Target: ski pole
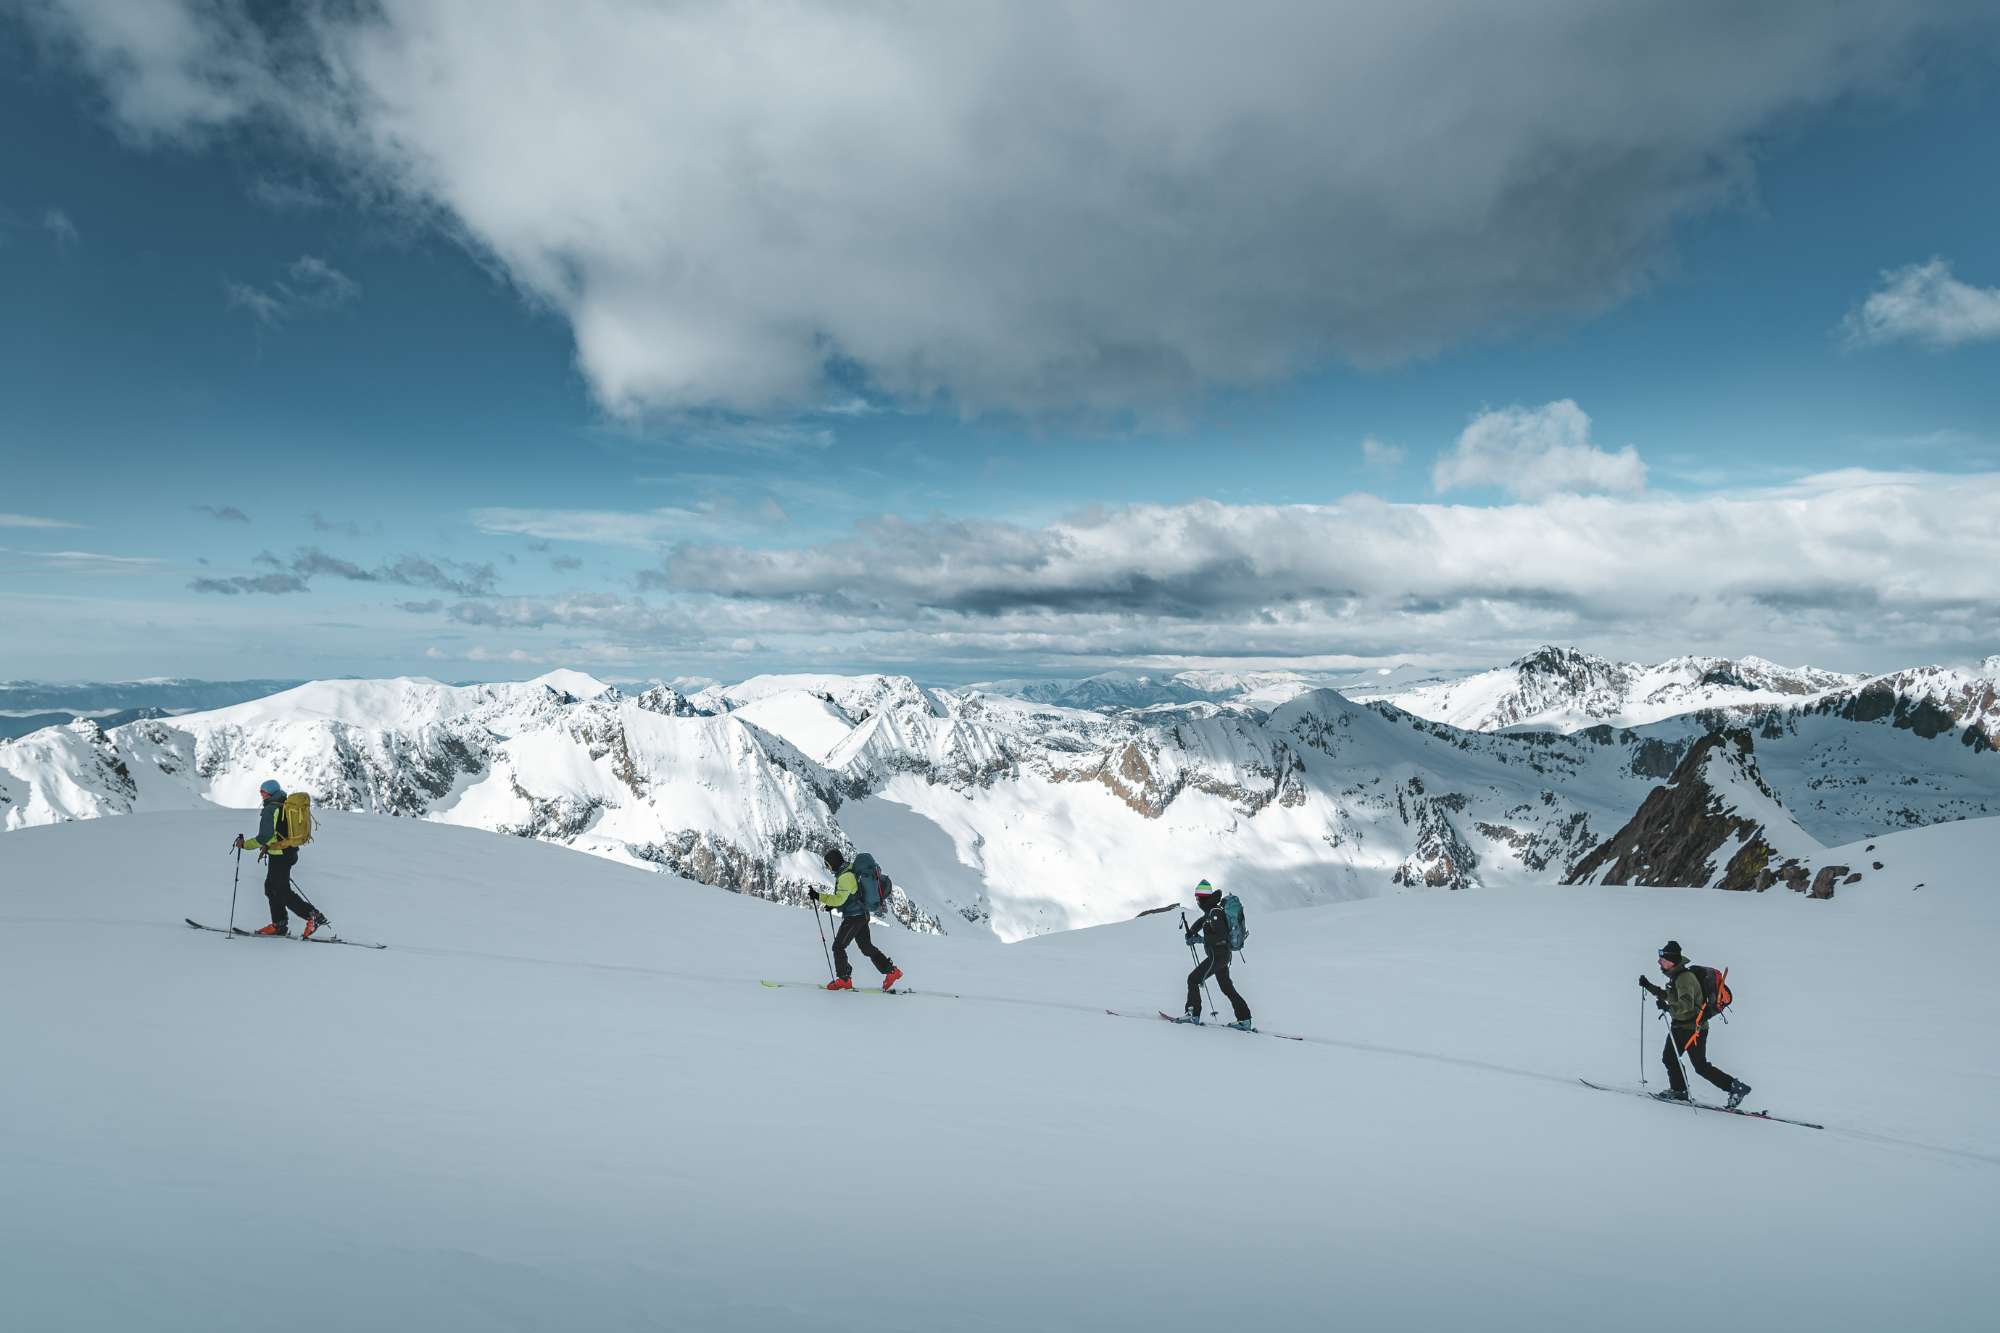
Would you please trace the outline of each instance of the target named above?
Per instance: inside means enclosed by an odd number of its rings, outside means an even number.
[[[1683,1089],[1690,1089],[1685,1066],[1682,1060],[1680,1044],[1673,1039],[1671,1026],[1668,1046],[1673,1051],[1675,1063],[1681,1074],[1682,1084]]]
[[[1208,988],[1206,976],[1203,978],[1201,990],[1207,1003],[1208,1012],[1210,1017],[1219,1016],[1219,1012],[1216,1008],[1211,994]],[[1195,963],[1198,969],[1201,965],[1201,960],[1192,942],[1188,940],[1187,945],[1190,950],[1191,958]],[[1184,911],[1180,917],[1185,942],[1187,937],[1188,929]]]
[[[1646,994],[1642,991],[1641,1000],[1641,1005],[1639,1013],[1638,1053],[1642,1090],[1648,1086],[1646,1075],[1644,1046],[1645,1042],[1644,1015],[1646,998]]]
[[[814,894],[812,904],[812,910],[822,946],[823,955],[830,979],[834,978],[834,971],[829,948],[826,940],[820,905]]]
[[[238,846],[235,850],[235,870],[232,880],[232,892],[228,923],[230,931],[233,935],[234,929],[234,909],[236,904],[238,884],[240,880],[241,850]]]

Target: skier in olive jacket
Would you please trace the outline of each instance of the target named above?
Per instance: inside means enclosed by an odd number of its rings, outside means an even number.
[[[890,958],[873,945],[870,933],[869,906],[856,874],[838,848],[828,848],[824,855],[825,862],[835,877],[834,890],[815,894],[818,903],[828,911],[838,910],[842,918],[833,942],[836,977],[826,988],[830,990],[852,990],[851,967],[846,950],[849,943],[855,943],[883,975],[882,990],[890,990],[903,975]]]
[[[1658,951],[1658,967],[1669,979],[1664,988],[1642,975],[1638,983],[1655,996],[1657,1007],[1670,1016],[1670,1032],[1662,1056],[1669,1078],[1670,1090],[1655,1095],[1664,1100],[1690,1101],[1678,1054],[1685,1051],[1698,1074],[1728,1095],[1727,1108],[1735,1109],[1752,1088],[1709,1063],[1706,1052],[1709,1022],[1713,1016],[1708,1009],[1702,982],[1690,967],[1678,941],[1671,940]]]
[[[255,848],[268,863],[264,888],[270,908],[271,924],[254,933],[261,935],[288,935],[288,910],[306,920],[302,935],[307,938],[329,923],[322,913],[294,889],[291,883],[291,872],[298,859],[299,847],[288,840],[285,824],[284,804],[287,794],[276,780],[267,780],[260,785],[262,801],[258,832],[253,840],[237,835],[233,845],[238,849]]]

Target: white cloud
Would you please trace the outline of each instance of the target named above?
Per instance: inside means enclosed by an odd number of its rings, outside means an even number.
[[[707,530],[711,517],[699,510],[664,507],[643,511],[631,511],[489,507],[472,511],[473,522],[480,532],[492,535],[517,535],[540,539],[653,549]]]
[[[253,201],[275,212],[304,212],[317,210],[328,205],[327,197],[309,180],[290,181],[261,177],[251,183],[247,191]]]
[[[287,280],[279,287],[295,305],[321,309],[335,308],[357,298],[360,293],[359,284],[320,258],[306,254],[287,267]]]
[[[99,575],[129,575],[151,573],[164,563],[160,558],[123,556],[82,550],[45,551],[0,547],[0,572]]]
[[[1516,497],[1531,499],[1565,493],[1636,492],[1644,489],[1647,469],[1634,448],[1628,445],[1614,454],[1598,448],[1589,439],[1590,419],[1573,400],[1558,400],[1538,408],[1514,407],[1480,413],[1462,432],[1453,448],[1437,460],[1432,472],[1434,487],[1440,492],[1469,487],[1495,486]]]
[[[277,326],[305,312],[332,310],[357,299],[361,290],[358,283],[322,259],[307,254],[287,266],[283,277],[266,289],[227,279],[224,283],[225,300],[228,307],[244,309],[265,326]]]
[[[68,215],[62,209],[50,208],[43,214],[42,225],[50,234],[58,250],[64,254],[80,243],[80,233]]]
[[[1047,658],[1392,656],[1418,650],[1462,660],[1494,659],[1538,640],[1597,642],[1641,655],[1757,641],[1838,663],[1864,652],[1915,657],[1928,644],[1964,654],[1991,640],[1992,569],[2000,566],[2000,476],[1845,471],[1771,488],[1700,497],[1562,495],[1494,508],[1388,503],[1365,495],[1324,506],[1234,506],[1208,502],[1095,512],[1039,528],[988,522],[874,523],[867,545],[846,541],[780,551],[716,545],[677,548],[652,585],[691,604],[647,608],[663,629],[693,619],[714,639],[740,635],[807,653],[824,634],[850,636],[855,654],[933,661]],[[609,607],[593,606],[587,622],[544,613],[543,624],[616,622]]]
[[[58,0],[28,12],[57,34],[70,40],[80,59],[100,81],[121,128],[141,140],[163,139],[236,120],[250,104],[277,93],[261,65],[264,44],[236,5],[200,3],[131,3],[127,0]]]
[[[247,311],[262,324],[274,326],[283,320],[285,307],[281,299],[253,286],[226,280],[224,284],[225,303],[228,307]]]
[[[683,473],[656,479],[672,486],[685,503],[639,510],[484,507],[470,512],[475,528],[487,534],[655,550],[679,542],[761,532],[790,523],[790,517],[780,494],[800,505],[818,504],[824,512],[829,495],[841,498],[827,487],[781,475],[759,476],[747,484],[743,478],[701,473]]]
[[[481,645],[467,648],[447,650],[434,645],[426,648],[424,656],[432,661],[458,661],[489,664],[494,663],[517,665],[542,665],[570,660],[561,654],[533,653],[521,648],[496,649]]]
[[[654,4],[633,0],[312,6],[309,13],[204,0],[52,0],[34,11],[100,80],[120,125],[139,137],[185,136],[244,121],[293,137],[369,189],[431,216],[572,326],[581,371],[614,411],[815,408],[860,377],[871,397],[1005,412],[1168,413],[1205,389],[1273,381],[1338,361],[1392,364],[1495,330],[1603,311],[1646,284],[1679,221],[1738,199],[1751,180],[1753,147],[1776,123],[1907,78],[1932,40],[1993,19],[1977,0],[1888,7],[1875,0],[1783,0],[1761,5],[1546,0],[1496,23],[1395,0],[1241,7],[1182,0],[1139,6],[1088,0],[1015,6]]]
[[[935,677],[1140,662],[1271,664],[1504,660],[1539,642],[1581,642],[1615,655],[1647,660],[1692,651],[1759,653],[1832,665],[1974,659],[1992,650],[1992,569],[2000,566],[2000,531],[1986,518],[2000,503],[2000,474],[1846,471],[1714,496],[1559,496],[1491,508],[1391,503],[1361,495],[1330,505],[1227,505],[1214,502],[1095,511],[1040,527],[987,521],[869,522],[869,539],[781,549],[691,543],[674,549],[640,596],[601,592],[460,601],[438,608],[450,623],[574,660],[577,644],[618,645],[647,660],[728,662],[748,641],[768,662],[873,670],[900,663]]]
[[[1361,447],[1364,464],[1371,468],[1387,471],[1392,471],[1401,467],[1406,458],[1406,451],[1401,445],[1387,444],[1370,435],[1362,440]]]
[[[1843,320],[1843,329],[1850,344],[1860,346],[1906,341],[1941,347],[2000,338],[2000,288],[1978,288],[1954,278],[1947,260],[1935,257],[1929,261],[1883,272],[1881,286]]]
[[[68,521],[38,516],[5,513],[0,513],[0,527],[46,529],[77,528],[83,525]]]

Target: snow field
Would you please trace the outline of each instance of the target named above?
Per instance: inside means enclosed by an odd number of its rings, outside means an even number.
[[[1763,1330],[1978,1326],[2000,1292],[1986,1256],[2000,1162],[2000,1066],[1983,1009],[2000,912],[1985,878],[1997,821],[1938,826],[1876,841],[1885,869],[1830,902],[1670,890],[1529,888],[1402,896],[1256,916],[1239,983],[1264,1025],[1313,1039],[1302,1045],[1102,1014],[1176,1008],[1189,957],[1169,916],[1016,944],[878,932],[914,984],[967,997],[852,997],[759,987],[759,978],[811,981],[824,970],[809,914],[473,829],[334,813],[300,864],[300,884],[345,931],[392,944],[381,953],[196,933],[178,922],[227,916],[230,837],[250,813],[202,810],[30,829],[0,837],[0,1278],[13,1326],[34,1329],[795,1329],[1596,1328],[1657,1319],[1663,1299]],[[1742,1014],[1713,1039],[1714,1060],[1757,1086],[1750,1104],[1828,1122],[1827,1133],[1663,1107],[1582,1089],[1573,1079],[1635,1080],[1641,973],[1669,934],[1733,973]],[[261,919],[261,876],[246,862],[237,920]],[[1659,1086],[1659,1026],[1647,1021],[1647,1077]]]

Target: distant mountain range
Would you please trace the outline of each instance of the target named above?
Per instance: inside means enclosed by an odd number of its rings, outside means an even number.
[[[1571,648],[1544,646],[1502,668],[1469,674],[1408,666],[1340,673],[1186,671],[1168,674],[1113,672],[1072,680],[999,681],[970,688],[1069,707],[1111,711],[1198,702],[1239,703],[1269,708],[1313,689],[1330,688],[1360,702],[1383,701],[1425,718],[1476,731],[1551,729],[1565,732],[1602,724],[1634,726],[1697,710],[1782,703],[1856,685],[1867,677],[1806,667],[1788,668],[1756,658],[1683,657],[1652,665],[1616,662]]]
[[[897,914],[914,928],[988,932],[1007,939],[1116,920],[1180,899],[1199,877],[1225,884],[1262,909],[1426,887],[1453,888],[1575,875],[1650,883],[1663,864],[1642,846],[1686,843],[1675,873],[1719,883],[1707,817],[1738,818],[1715,845],[1769,825],[1776,862],[1897,828],[2000,812],[2000,712],[1992,676],[1923,667],[1867,680],[1699,658],[1638,670],[1550,649],[1494,674],[1481,691],[1410,687],[1495,729],[1475,730],[1317,687],[1267,706],[1247,701],[1290,686],[1270,677],[1120,679],[1135,703],[1085,709],[976,688],[933,690],[903,676],[774,675],[686,694],[666,684],[631,692],[571,671],[513,684],[450,686],[422,679],[314,682],[227,707],[108,726],[84,719],[0,744],[0,820],[7,828],[148,810],[251,805],[264,777],[309,791],[329,814],[318,856],[338,855],[338,811],[378,811],[534,837],[759,896],[794,902],[825,879],[819,853],[829,845],[874,850],[906,894]],[[1695,814],[1654,811],[1652,835],[1628,831],[1657,788],[1685,785],[1691,755],[1709,787]],[[1679,699],[1697,707],[1641,726],[1575,722]],[[1177,703],[1151,697],[1155,689],[1238,693]],[[1756,748],[1717,753],[1702,740],[1729,731]],[[1521,730],[1530,718],[1559,718],[1574,729]],[[1621,837],[1641,851],[1596,853]]]
[[[275,693],[302,683],[296,679],[216,681],[161,678],[122,682],[54,683],[24,680],[0,681],[0,716],[19,716],[34,713],[66,713],[72,715],[100,715],[153,708],[166,713],[218,708]]]
[[[145,707],[105,713],[76,710],[60,710],[12,715],[0,714],[0,740],[14,739],[48,727],[63,725],[84,716],[104,728],[112,728],[137,720],[170,716],[164,709]]]

